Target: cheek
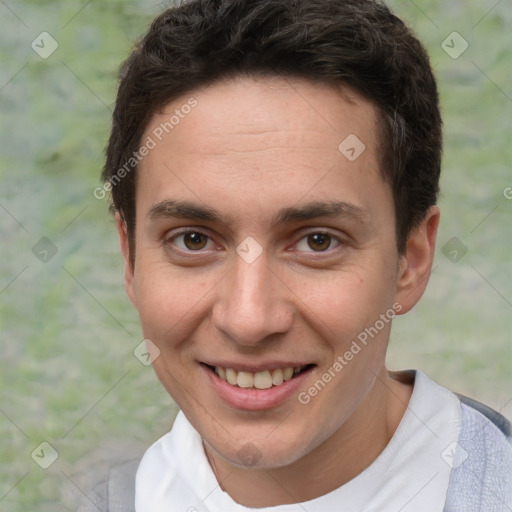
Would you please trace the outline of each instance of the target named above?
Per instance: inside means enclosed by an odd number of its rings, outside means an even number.
[[[334,340],[341,348],[358,336],[361,331],[375,324],[379,317],[389,309],[393,303],[394,293],[394,284],[387,278],[383,272],[379,272],[380,265],[338,272],[321,281],[317,280],[311,288],[312,292],[304,297],[304,302],[312,318],[327,331],[327,337]]]
[[[178,272],[167,265],[156,262],[145,267],[141,258],[139,270],[135,280],[137,306],[144,338],[151,340],[158,347],[159,353],[152,365],[155,372],[164,387],[182,409],[188,410],[187,397],[190,392],[195,396],[195,391],[191,391],[183,396],[183,387],[193,390],[193,383],[189,381],[194,363],[193,353],[198,326],[203,323],[207,309],[206,300],[210,287],[204,279],[194,278],[185,272]]]
[[[326,279],[322,286],[317,288],[314,294],[309,295],[306,304],[308,318],[314,324],[313,329],[322,335],[324,345],[327,349],[317,378],[326,383],[325,387],[316,385],[302,390],[302,398],[308,402],[306,409],[311,416],[325,417],[322,432],[330,434],[342,425],[365,396],[372,385],[384,362],[392,319],[395,315],[393,308],[393,295],[390,291],[391,283],[380,274],[381,278],[377,283],[378,272],[349,272],[337,274],[336,278]],[[381,320],[381,315],[388,313],[385,321]]]
[[[189,335],[194,325],[198,324],[199,319],[204,311],[209,290],[213,287],[210,281],[186,271],[173,269],[167,264],[140,259],[138,269],[136,269],[134,284],[136,303],[145,337],[150,339],[163,350],[177,345]]]

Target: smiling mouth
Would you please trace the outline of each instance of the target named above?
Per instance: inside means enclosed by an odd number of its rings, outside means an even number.
[[[266,370],[255,373],[244,371],[238,371],[232,368],[225,368],[218,366],[212,366],[205,363],[201,363],[211,371],[217,374],[220,379],[235,387],[243,388],[266,389],[279,386],[288,381],[294,378],[300,374],[316,366],[311,364],[295,367],[278,368],[270,370]]]

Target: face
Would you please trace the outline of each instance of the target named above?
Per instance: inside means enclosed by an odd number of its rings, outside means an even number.
[[[125,261],[127,291],[140,316],[144,337],[158,347],[159,353],[153,364],[159,379],[212,450],[236,465],[248,450],[261,467],[278,467],[298,461],[340,431],[361,408],[383,368],[392,315],[408,310],[418,298],[406,290],[407,260],[397,254],[392,191],[378,173],[376,112],[372,104],[348,88],[341,93],[324,86],[295,81],[247,78],[218,83],[168,104],[163,112],[154,116],[142,140],[151,137],[156,143],[139,166],[136,201],[135,266],[129,266],[125,227],[118,221]],[[167,135],[161,127],[177,109],[182,114]]]

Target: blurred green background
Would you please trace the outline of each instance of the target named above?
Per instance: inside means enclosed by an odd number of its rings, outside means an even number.
[[[152,373],[132,353],[142,340],[138,319],[124,292],[122,263],[107,200],[95,199],[115,94],[117,68],[134,43],[165,4],[150,1],[0,0],[0,57],[1,147],[0,170],[0,399],[0,511],[73,511],[91,479],[90,471],[99,472],[111,458],[141,451],[170,428],[177,410]],[[410,23],[429,50],[439,81],[445,126],[445,147],[441,205],[443,214],[434,271],[425,297],[411,313],[394,321],[388,364],[392,369],[419,368],[444,386],[486,402],[512,418],[512,349],[511,338],[512,284],[512,199],[510,126],[512,98],[510,63],[512,9],[509,2],[492,0],[454,1],[391,1],[395,11]],[[38,465],[50,462],[53,451],[41,442],[47,442],[59,455],[47,470]],[[50,56],[52,40],[40,33],[47,31],[59,46]],[[466,43],[469,47],[455,59]]]

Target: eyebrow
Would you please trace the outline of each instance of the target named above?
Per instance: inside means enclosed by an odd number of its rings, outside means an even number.
[[[344,217],[349,218],[358,222],[363,223],[367,221],[369,217],[369,212],[362,208],[353,204],[339,201],[330,201],[324,202],[319,201],[308,203],[299,207],[292,207],[281,209],[275,219],[273,224],[282,224],[300,221],[311,220],[320,217],[332,217],[330,218]]]
[[[311,220],[321,217],[326,217],[337,218],[342,217],[351,219],[360,223],[365,223],[369,217],[369,211],[350,203],[335,201],[316,201],[300,206],[289,207],[281,209],[274,218],[272,223],[274,226],[294,222]],[[229,225],[232,219],[224,217],[214,209],[200,205],[187,201],[164,200],[151,206],[147,214],[148,219],[173,218],[178,218],[219,223]]]

